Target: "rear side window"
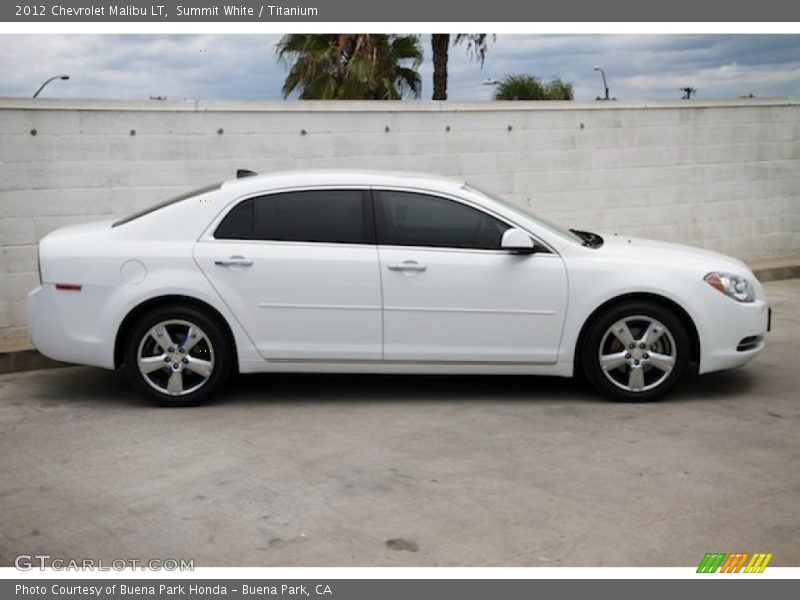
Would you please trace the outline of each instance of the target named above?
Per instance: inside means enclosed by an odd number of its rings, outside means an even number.
[[[222,221],[215,233],[216,239],[254,239],[270,241],[326,242],[331,243],[375,243],[368,196],[363,190],[311,190],[275,194],[249,199],[237,205]]]
[[[380,244],[389,245],[483,249],[500,249],[502,236],[510,226],[481,211],[454,201],[424,194],[398,191],[382,191],[377,194],[376,216],[377,220],[377,236]]]

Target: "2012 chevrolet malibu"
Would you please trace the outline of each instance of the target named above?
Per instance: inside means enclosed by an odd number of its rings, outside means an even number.
[[[670,391],[691,368],[706,373],[744,365],[762,351],[770,313],[761,285],[744,263],[723,254],[674,244],[560,228],[460,181],[419,174],[347,171],[298,171],[258,176],[244,171],[234,180],[185,194],[123,219],[65,227],[46,236],[39,245],[40,284],[28,297],[30,332],[34,346],[45,355],[60,361],[128,371],[135,384],[161,405],[196,405],[222,388],[231,372],[315,372],[574,375],[582,371],[599,391],[620,400],[653,400]]]

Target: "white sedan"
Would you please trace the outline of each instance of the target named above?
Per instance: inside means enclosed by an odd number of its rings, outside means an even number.
[[[61,361],[112,369],[124,367],[138,387],[163,405],[192,405],[222,389],[231,372],[315,372],[574,375],[582,371],[598,390],[620,400],[652,400],[670,391],[690,368],[705,373],[744,365],[762,350],[769,325],[769,309],[761,285],[742,261],[709,251],[668,243],[564,229],[503,202],[461,181],[416,174],[346,171],[297,171],[260,176],[244,171],[237,179],[182,195],[123,219],[62,228],[46,236],[39,245],[40,286],[28,295],[29,323],[33,345],[46,356]]]

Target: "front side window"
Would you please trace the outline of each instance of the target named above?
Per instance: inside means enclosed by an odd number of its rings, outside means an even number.
[[[440,247],[478,249],[500,249],[503,234],[510,226],[481,211],[454,201],[424,194],[399,191],[381,191],[376,194],[376,221],[379,244],[390,245]]]
[[[218,239],[252,239],[270,241],[324,242],[337,243],[374,243],[372,221],[367,196],[363,190],[311,190],[273,194],[245,200],[232,209],[219,225],[214,235]]]

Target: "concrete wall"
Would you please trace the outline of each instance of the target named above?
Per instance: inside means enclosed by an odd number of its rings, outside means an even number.
[[[313,167],[349,167],[412,170],[459,176],[561,223],[592,230],[611,230],[709,247],[747,260],[800,254],[800,101],[675,102],[654,104],[602,103],[433,103],[327,102],[323,103],[131,102],[0,99],[0,341],[25,334],[25,294],[36,285],[36,242],[49,231],[68,224],[126,214],[182,190],[231,177],[238,167],[264,171]]]

